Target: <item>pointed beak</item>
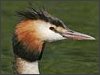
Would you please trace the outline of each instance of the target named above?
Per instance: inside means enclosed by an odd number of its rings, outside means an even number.
[[[63,32],[62,35],[63,36],[67,39],[80,40],[95,40],[95,38],[91,36],[81,33],[74,31],[69,30],[68,32],[67,30]]]

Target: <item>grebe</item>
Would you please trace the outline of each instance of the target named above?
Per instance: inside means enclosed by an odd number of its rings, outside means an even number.
[[[46,42],[51,42],[59,40],[67,39],[78,40],[95,40],[95,38],[91,36],[74,31],[70,29],[59,19],[50,15],[46,10],[36,10],[32,8],[29,9],[24,11],[21,11],[17,12],[20,17],[21,17],[21,21],[17,24],[15,29],[12,41],[13,41],[13,49],[15,57],[15,60],[16,70],[18,74],[40,74],[39,71],[38,62],[41,58],[43,53],[43,49],[45,45]]]

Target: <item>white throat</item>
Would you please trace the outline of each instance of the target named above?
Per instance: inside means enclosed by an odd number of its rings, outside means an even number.
[[[20,58],[17,58],[16,66],[17,70],[18,73],[21,74],[39,74],[38,61],[30,62],[27,61]]]

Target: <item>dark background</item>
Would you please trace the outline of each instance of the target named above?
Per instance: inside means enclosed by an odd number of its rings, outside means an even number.
[[[40,72],[43,74],[66,74],[70,73],[73,74],[77,73],[81,74],[90,73],[98,73],[98,31],[99,33],[98,27],[99,29],[98,23],[99,19],[99,15],[98,8],[99,10],[99,5],[98,1],[94,0],[95,1],[84,1],[80,0],[76,1],[69,1],[65,0],[61,1],[54,0],[48,1],[49,0],[38,1],[40,0],[36,1],[35,0],[30,2],[33,4],[33,8],[38,9],[38,8],[42,8],[43,6],[47,9],[50,14],[59,18],[70,28],[77,31],[88,34],[95,37],[97,39],[94,41],[75,41],[67,40],[59,41],[52,43],[47,43],[45,48],[42,60],[39,63]],[[16,11],[25,9],[26,8],[29,6],[28,3],[30,1],[19,1],[7,0],[3,1],[3,0],[1,2],[1,32],[2,30],[1,39],[1,49],[2,47],[1,54],[1,60],[0,65],[1,63],[1,69],[0,69],[2,74],[12,74],[14,70],[12,67],[14,59],[13,55],[12,44],[12,35],[14,28],[18,21],[19,20],[17,16],[16,15]]]

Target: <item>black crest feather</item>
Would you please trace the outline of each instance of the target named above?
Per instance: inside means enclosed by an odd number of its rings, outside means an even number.
[[[45,9],[40,10],[36,10],[32,8],[29,8],[29,9],[22,11],[17,11],[17,14],[23,19],[21,20],[25,19],[38,20],[39,20],[39,19],[44,21],[47,22],[48,22],[57,26],[60,26],[64,28],[66,27],[63,22],[59,19],[50,15]]]

